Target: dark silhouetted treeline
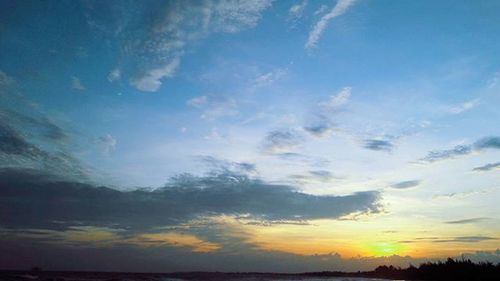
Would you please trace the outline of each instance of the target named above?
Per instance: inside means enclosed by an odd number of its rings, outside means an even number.
[[[255,278],[262,280],[284,279],[291,280],[303,280],[312,277],[318,278],[337,277],[354,277],[377,278],[397,280],[433,280],[437,281],[446,280],[490,281],[491,280],[500,281],[500,264],[495,264],[487,262],[474,263],[468,259],[456,260],[449,258],[444,262],[430,262],[424,263],[417,267],[411,265],[407,268],[402,268],[384,265],[377,267],[374,271],[343,272],[337,271],[309,272],[293,274],[279,273],[235,272],[188,272],[166,273],[137,273],[115,272],[71,272],[43,271],[38,268],[28,271],[0,271],[0,280],[23,281],[23,280],[56,281],[79,280],[102,281],[100,280],[113,281],[123,280],[152,281],[160,281],[166,278],[178,278],[182,280],[238,280],[242,279],[247,280]]]
[[[440,261],[436,262],[430,262],[424,263],[417,267],[411,265],[407,268],[402,268],[384,265],[377,267],[374,271],[353,273],[331,272],[305,273],[303,274],[318,276],[339,276],[362,277],[379,278],[403,280],[463,280],[493,280],[500,281],[500,263],[496,264],[489,262],[485,262],[475,263],[467,259],[457,260],[449,258],[444,262]]]

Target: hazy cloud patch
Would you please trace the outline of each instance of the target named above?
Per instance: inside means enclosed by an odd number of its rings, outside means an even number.
[[[456,157],[468,155],[476,151],[481,151],[487,149],[500,149],[500,137],[494,136],[489,136],[478,140],[471,144],[462,145],[458,145],[451,149],[443,150],[438,150],[430,151],[426,157],[419,159],[419,163],[430,163],[448,159],[456,158]]]
[[[496,170],[500,169],[500,162],[495,162],[497,163],[491,163],[478,167],[473,168],[473,171],[487,171]]]
[[[474,218],[458,220],[451,221],[447,221],[444,223],[449,224],[466,224],[480,222],[488,219],[486,218],[481,217],[479,218]]]
[[[414,187],[418,186],[421,182],[420,180],[407,180],[409,181],[404,181],[392,184],[390,187],[392,188],[399,189],[405,189]]]
[[[389,152],[393,150],[394,145],[391,141],[387,140],[379,139],[366,139],[368,140],[364,140],[364,144],[363,147],[370,150],[379,151],[385,151]]]

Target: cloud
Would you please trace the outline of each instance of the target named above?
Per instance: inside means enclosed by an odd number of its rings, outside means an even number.
[[[206,1],[184,1],[162,2],[155,5],[144,5],[138,2],[118,3],[111,2],[101,3],[86,3],[87,8],[86,12],[87,22],[90,28],[105,38],[119,39],[117,47],[119,54],[118,60],[124,73],[130,73],[129,81],[131,86],[141,91],[150,92],[155,92],[160,89],[165,79],[173,77],[179,66],[181,58],[194,43],[204,39],[214,33],[235,33],[256,26],[264,11],[271,6],[272,0],[253,0],[249,1],[237,0],[210,0]],[[112,72],[108,79],[114,82],[120,75]],[[112,11],[136,11],[133,13]],[[110,11],[110,13],[104,13],[100,11]]]
[[[430,163],[448,159],[455,158],[461,156],[468,155],[476,151],[481,151],[487,149],[500,149],[500,137],[490,136],[478,140],[472,144],[462,145],[455,146],[454,148],[446,150],[440,150],[430,151],[426,157],[419,159],[419,163]]]
[[[291,129],[287,129],[283,130],[276,130],[269,132],[265,138],[263,145],[263,152],[269,154],[280,154],[289,152],[303,142],[303,138],[301,134],[295,130]]]
[[[207,96],[197,96],[199,97],[195,97],[189,100],[188,100],[187,104],[194,107],[199,108],[201,108],[207,104],[208,100]]]
[[[394,146],[394,144],[388,140],[374,139],[366,139],[368,140],[364,140],[364,145],[363,147],[370,150],[379,151],[388,151],[388,152],[392,150]]]
[[[480,99],[474,99],[460,104],[449,107],[447,111],[452,114],[459,114],[470,110],[474,108],[480,104]]]
[[[496,240],[498,239],[494,237],[482,236],[462,236],[460,237],[456,237],[449,239],[444,239],[432,240],[433,243],[474,243],[486,241],[491,240]]]
[[[202,114],[200,116],[201,119],[214,120],[223,117],[238,115],[239,114],[238,107],[236,100],[232,98],[220,97],[199,96],[191,99],[187,101],[188,105],[198,109],[202,110]]]
[[[342,90],[334,95],[331,95],[327,101],[321,102],[320,101],[319,106],[327,110],[333,110],[338,108],[343,105],[344,105],[348,102],[352,92],[352,87],[344,87]]]
[[[479,217],[481,218],[476,218],[466,219],[450,221],[444,222],[447,224],[464,224],[480,222],[485,220],[488,218]]]
[[[336,4],[332,9],[332,10],[323,16],[321,18],[314,26],[312,30],[310,31],[307,42],[306,41],[305,48],[310,49],[316,46],[324,30],[328,26],[329,21],[343,14],[354,4],[355,0],[338,0]]]
[[[321,196],[302,193],[291,186],[271,184],[257,179],[253,179],[237,174],[216,174],[200,177],[185,174],[171,179],[164,187],[151,191],[140,189],[127,192],[64,180],[44,172],[25,169],[0,169],[0,220],[5,228],[16,228],[64,229],[75,224],[82,226],[109,227],[111,226],[133,232],[150,230],[155,227],[174,225],[197,218],[225,215],[232,216],[244,215],[251,219],[300,221],[316,219],[334,219],[354,213],[375,213],[379,211],[380,192],[374,191],[359,192],[350,195],[340,196],[327,195]]]
[[[331,172],[326,170],[312,170],[305,174],[296,174],[288,176],[293,180],[298,182],[302,184],[310,182],[329,182],[333,180],[342,179]]]
[[[334,125],[333,125],[328,122],[326,122],[321,124],[317,124],[306,126],[305,125],[304,130],[314,136],[319,137],[324,137],[330,135],[333,131]]]
[[[257,171],[255,164],[246,162],[237,162],[219,159],[212,156],[202,156],[198,159],[205,164],[209,166],[210,170],[215,171],[219,173],[237,173],[241,174],[254,173]]]
[[[253,85],[256,87],[263,87],[271,84],[280,79],[286,75],[288,71],[286,68],[279,68],[272,71],[266,73],[259,76],[254,80]]]
[[[488,171],[500,169],[500,162],[495,162],[497,163],[491,163],[478,167],[473,168],[473,171]]]
[[[71,79],[72,83],[72,88],[75,90],[83,91],[87,89],[83,86],[83,85],[80,79],[76,77],[73,76]]]
[[[84,180],[88,179],[88,171],[78,159],[74,157],[68,149],[71,140],[68,132],[29,103],[24,100],[19,98],[14,90],[10,96],[0,96],[0,168],[29,168],[47,171],[52,171],[62,177]],[[9,109],[3,108],[7,106]]]
[[[110,83],[117,81],[121,79],[121,72],[120,68],[114,68],[109,74],[107,78]]]
[[[391,188],[400,189],[405,189],[415,187],[417,186],[422,182],[418,180],[407,180],[409,181],[404,181],[393,184],[390,186]]]
[[[351,87],[343,87],[339,92],[335,94],[330,96],[327,100],[319,102],[317,106],[314,110],[313,116],[313,120],[308,125],[304,126],[304,130],[312,135],[316,137],[322,137],[329,136],[334,130],[335,124],[332,120],[332,116],[340,111],[343,106],[348,103],[351,95],[352,89]]]
[[[494,192],[498,190],[500,188],[486,188],[478,190],[473,190],[461,192],[456,192],[444,194],[439,194],[434,196],[433,198],[446,198],[450,199],[455,198],[463,198],[480,194],[486,194]]]
[[[147,233],[138,235],[131,239],[125,242],[139,245],[148,247],[153,246],[157,247],[165,245],[173,247],[190,248],[193,252],[202,253],[206,253],[218,251],[222,246],[216,243],[205,241],[193,235],[173,232],[168,232],[166,233]]]
[[[106,134],[106,135],[99,137],[98,140],[99,145],[100,145],[105,153],[109,153],[115,149],[117,142],[115,138],[111,135],[110,134]]]
[[[0,70],[0,93],[11,87],[15,84],[15,80],[4,72]]]
[[[303,1],[297,4],[291,6],[288,12],[288,15],[289,19],[294,20],[300,19],[303,15],[303,13],[308,3],[308,0],[303,0]]]
[[[161,67],[149,70],[148,70],[146,74],[130,81],[131,85],[135,87],[139,90],[149,92],[155,92],[161,87],[162,83],[161,79],[167,78],[173,76],[180,63],[180,59],[177,57],[172,59],[169,63],[166,64]]]

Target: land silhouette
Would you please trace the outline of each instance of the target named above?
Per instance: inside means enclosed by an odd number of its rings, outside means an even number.
[[[277,279],[284,280],[303,280],[336,277],[361,278],[377,278],[393,280],[464,280],[479,281],[500,280],[500,263],[483,262],[475,263],[467,259],[458,260],[449,258],[445,261],[421,263],[418,267],[411,265],[405,268],[383,265],[372,271],[344,272],[338,271],[309,272],[299,273],[272,273],[250,272],[185,272],[163,273],[142,273],[120,272],[81,272],[59,271],[45,271],[36,267],[28,271],[0,271],[0,280],[23,281],[21,280],[62,281],[77,280],[81,281],[120,280],[143,280],[156,281],[172,279],[179,280],[273,280]]]

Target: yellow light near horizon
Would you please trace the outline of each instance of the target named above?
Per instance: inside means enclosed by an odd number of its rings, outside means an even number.
[[[374,256],[384,256],[397,255],[401,253],[403,249],[401,245],[397,243],[387,242],[374,242],[367,245],[367,249],[370,254]]]

